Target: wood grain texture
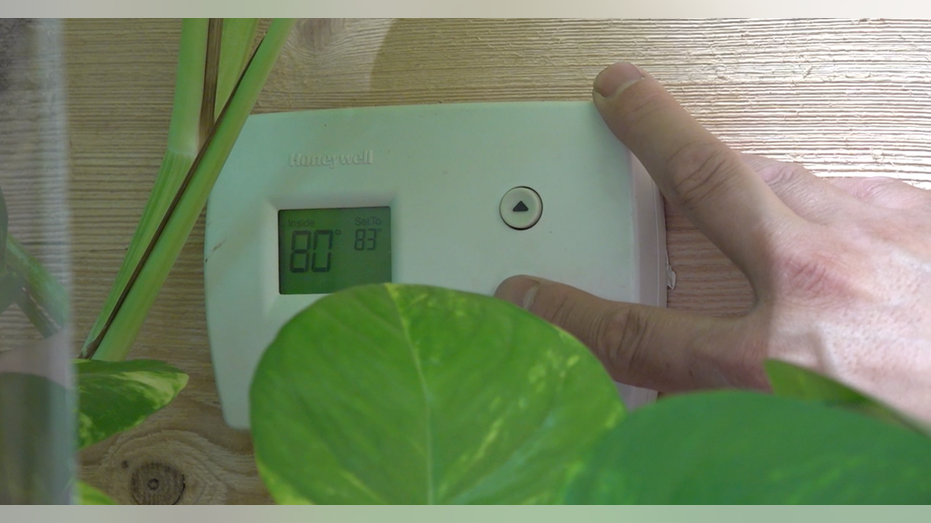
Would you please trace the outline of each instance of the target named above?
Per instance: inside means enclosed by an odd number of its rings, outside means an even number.
[[[656,76],[707,127],[736,149],[802,163],[821,175],[867,176],[881,174],[931,188],[931,21],[834,20],[696,21],[474,20],[309,20],[298,24],[257,105],[256,112],[353,106],[517,100],[589,100],[592,79],[603,67],[617,60],[635,61]],[[160,20],[76,20],[66,23],[69,84],[75,305],[78,336],[84,336],[103,303],[156,174],[165,143],[171,104],[180,22]],[[132,476],[139,470],[174,470],[184,478],[178,503],[262,503],[270,501],[252,462],[250,438],[223,425],[212,373],[204,316],[202,266],[203,218],[191,236],[147,320],[132,356],[162,359],[190,373],[191,381],[176,402],[137,428],[82,452],[82,477],[123,503],[134,503]],[[668,249],[679,283],[669,295],[670,307],[717,315],[741,314],[752,304],[753,294],[740,272],[679,213],[667,208]]]

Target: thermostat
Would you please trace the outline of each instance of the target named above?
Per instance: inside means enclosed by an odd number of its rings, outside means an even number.
[[[210,195],[207,207],[204,261],[207,324],[213,364],[224,419],[232,428],[249,428],[249,388],[263,352],[288,320],[320,297],[356,285],[387,282],[431,285],[488,295],[508,276],[527,274],[569,284],[607,299],[666,306],[666,262],[664,217],[660,193],[637,159],[613,136],[591,102],[524,102],[516,103],[479,103],[355,108],[252,115],[248,119]],[[655,399],[655,392],[619,384],[619,393],[629,409]]]

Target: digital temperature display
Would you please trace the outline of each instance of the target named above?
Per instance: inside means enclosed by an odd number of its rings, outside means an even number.
[[[389,207],[281,210],[278,214],[279,258],[279,294],[323,294],[335,292],[354,285],[391,282],[391,236]]]

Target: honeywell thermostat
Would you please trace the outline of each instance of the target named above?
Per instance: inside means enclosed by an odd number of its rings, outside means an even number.
[[[253,115],[247,121],[208,199],[204,259],[207,324],[215,375],[224,417],[230,427],[249,428],[249,388],[262,353],[289,319],[320,297],[356,285],[387,282],[431,285],[490,295],[505,278],[522,273],[563,282],[607,299],[665,306],[667,273],[663,208],[657,188],[635,157],[612,135],[591,102],[525,102],[517,103],[481,103],[356,108]],[[618,384],[628,409],[653,400],[656,392]]]

